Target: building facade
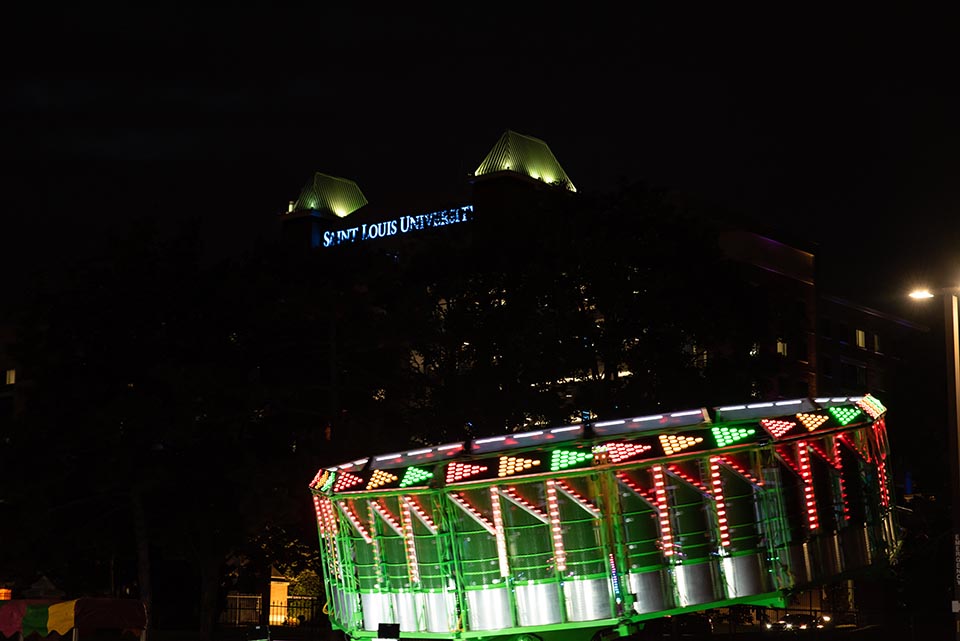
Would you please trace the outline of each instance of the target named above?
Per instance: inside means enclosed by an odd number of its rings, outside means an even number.
[[[764,320],[751,319],[756,328],[754,339],[735,344],[720,337],[702,341],[691,337],[685,347],[690,359],[704,369],[721,356],[729,358],[745,351],[744,367],[754,367],[758,373],[748,392],[756,399],[811,397],[824,394],[887,393],[894,369],[902,362],[902,351],[923,338],[926,328],[894,316],[825,294],[817,279],[816,257],[812,247],[796,246],[737,223],[713,219],[703,226],[716,235],[716,246],[747,291],[745,296],[763,300],[763,305],[749,310],[721,310],[718,314],[762,315]],[[529,239],[531,251],[549,252],[550,236],[544,229],[563,217],[537,219],[534,212],[577,211],[576,216],[594,215],[576,208],[588,198],[580,194],[544,141],[508,130],[465,180],[461,192],[436,198],[436,204],[420,211],[408,211],[368,202],[356,182],[317,172],[280,217],[288,246],[320,252],[345,252],[375,248],[400,260],[424,245],[486,243],[507,246],[518,237]],[[623,363],[600,363],[596,370],[617,377],[637,374]],[[559,372],[556,379],[566,385],[565,396],[583,379],[583,372]],[[725,292],[703,290],[690,293],[704,298],[704,306],[718,306],[711,298],[723,299]],[[597,311],[597,324],[604,324],[604,311]],[[629,244],[622,244],[612,251],[629,251]],[[537,249],[534,236],[547,238]],[[665,269],[675,269],[675,263],[663,263]],[[610,206],[592,200],[590,206]],[[673,233],[684,234],[681,225]]]

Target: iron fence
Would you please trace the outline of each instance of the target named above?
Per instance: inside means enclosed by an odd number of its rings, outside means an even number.
[[[290,596],[284,601],[269,603],[268,620],[271,627],[305,627],[312,628],[321,627],[326,620],[322,612],[322,600],[316,597],[304,596]],[[230,594],[219,618],[220,626],[252,626],[260,623],[262,599],[260,595]]]

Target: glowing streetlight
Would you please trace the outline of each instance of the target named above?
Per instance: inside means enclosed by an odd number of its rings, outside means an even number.
[[[933,298],[937,294],[942,296],[944,303],[945,330],[947,361],[948,448],[950,452],[953,534],[954,560],[953,577],[954,595],[952,603],[952,611],[955,617],[955,638],[960,641],[960,415],[958,411],[960,404],[960,337],[958,318],[958,292],[960,288],[945,288],[933,291],[926,289],[916,289],[908,295],[912,298],[918,300]]]

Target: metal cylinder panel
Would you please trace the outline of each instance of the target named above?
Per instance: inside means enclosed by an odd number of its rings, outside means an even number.
[[[611,618],[612,614],[611,601],[611,589],[610,580],[606,578],[590,579],[574,579],[566,580],[563,587],[567,618],[570,621],[590,621]]]
[[[425,615],[425,628],[427,632],[446,633],[455,629],[457,616],[456,597],[455,592],[429,592],[422,595],[424,601]]]
[[[518,625],[523,626],[550,625],[563,622],[557,583],[553,582],[545,583],[532,583],[514,586],[514,594],[517,611]]]
[[[328,591],[329,599],[332,605],[331,610],[330,617],[344,626],[348,625],[350,621],[344,602],[344,596],[339,586],[331,585]]]
[[[363,629],[369,631],[376,631],[381,623],[397,623],[394,604],[395,599],[393,594],[385,593],[361,593],[361,601],[363,613]]]
[[[721,599],[716,588],[718,576],[717,569],[713,561],[679,565],[675,567],[675,575],[680,608],[716,601]]]
[[[721,566],[723,573],[725,590],[727,598],[736,598],[754,595],[763,594],[771,590],[770,576],[765,563],[764,556],[760,553],[725,557],[721,559]]]
[[[873,559],[867,527],[857,525],[848,527],[840,532],[840,542],[846,569],[856,569],[865,567],[871,564]]]
[[[825,580],[838,575],[843,571],[843,560],[841,556],[839,537],[836,532],[822,532],[811,539],[810,543],[815,553],[816,560],[814,574],[817,579]]]
[[[893,511],[891,510],[885,513],[882,518],[883,528],[884,552],[881,553],[885,554],[895,548],[899,539],[898,530]]]
[[[344,627],[351,626],[357,611],[357,595],[339,588],[333,588],[333,599],[335,618]]]
[[[785,554],[785,558],[789,571],[790,585],[786,587],[794,587],[807,584],[812,580],[812,574],[811,561],[808,542],[791,544],[787,549]]]
[[[422,594],[408,591],[401,591],[395,595],[396,614],[401,631],[421,631],[424,627],[424,623],[422,614],[424,610],[424,600]]]
[[[663,569],[644,572],[633,572],[629,574],[629,585],[635,599],[633,606],[636,613],[641,614],[656,612],[672,608],[674,604],[672,592],[672,584]]]
[[[491,587],[466,591],[466,596],[469,618],[469,630],[498,630],[513,627],[513,618],[511,612],[508,588],[504,586]]]

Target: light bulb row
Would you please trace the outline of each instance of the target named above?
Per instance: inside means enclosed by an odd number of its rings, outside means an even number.
[[[419,569],[411,511],[409,504],[405,501],[401,501],[401,505],[400,514],[401,524],[404,534],[409,576],[412,583],[419,583],[420,580]]]
[[[555,481],[549,479],[546,483],[546,488],[548,511],[550,522],[556,569],[561,572],[566,571],[566,556],[562,533],[562,528],[560,517],[559,505]]]
[[[492,517],[498,554],[500,571],[501,577],[508,577],[510,573],[504,527],[501,510],[499,492],[498,488],[494,486],[489,488],[492,510]]]
[[[361,536],[365,542],[369,544],[373,542],[373,539],[367,529],[359,518],[345,501],[339,501],[338,504],[345,515],[350,522]]]
[[[659,435],[659,440],[664,451],[668,455],[684,450],[703,441],[703,437],[693,437],[678,435]]]
[[[475,465],[455,462],[448,465],[446,472],[445,482],[448,484],[456,482],[487,471],[489,468],[482,465]]]
[[[507,456],[503,456],[499,458],[498,473],[498,477],[502,477],[512,475],[530,469],[535,465],[541,465],[541,460],[526,459]]]
[[[720,467],[720,457],[710,457],[710,477],[711,489],[714,499],[721,547],[726,547],[730,545],[728,527],[726,515],[725,504]]]
[[[665,477],[662,466],[653,466],[651,469],[653,474],[654,482],[654,490],[655,498],[658,509],[658,514],[662,546],[664,555],[668,557],[673,556],[674,552],[674,546],[670,522],[665,485]]]
[[[805,507],[810,530],[816,530],[819,526],[818,515],[815,498],[813,480],[810,465],[806,442],[802,441],[798,443],[798,458],[801,475],[804,485]]]

